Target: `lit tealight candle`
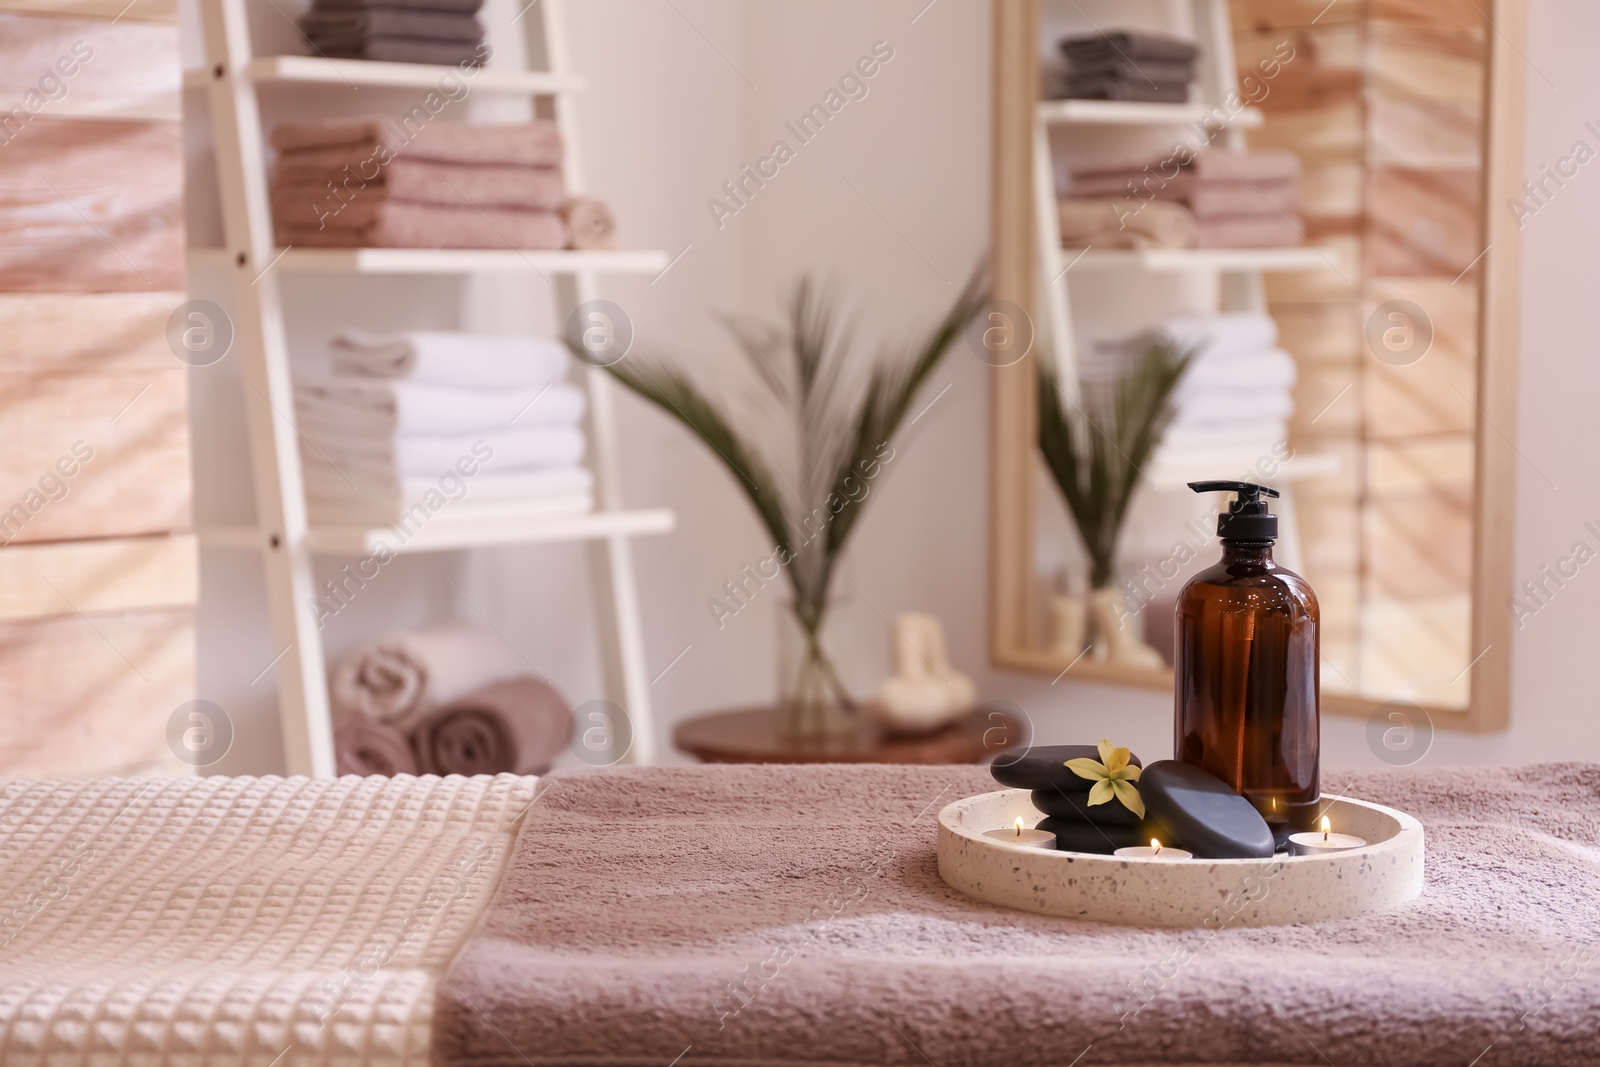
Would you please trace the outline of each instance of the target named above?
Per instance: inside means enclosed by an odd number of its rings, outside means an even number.
[[[1296,833],[1289,836],[1291,854],[1298,856],[1320,855],[1345,851],[1362,847],[1368,843],[1365,839],[1349,834],[1332,833],[1330,819],[1326,816],[1322,816],[1318,831]]]
[[[1162,846],[1157,839],[1152,838],[1149,846],[1136,846],[1120,848],[1115,851],[1116,857],[1163,860],[1180,860],[1192,858],[1192,853],[1179,848]]]
[[[1032,848],[1054,849],[1056,842],[1055,835],[1047,831],[1024,827],[1024,820],[1018,816],[1013,827],[986,831],[984,837],[1003,844]]]

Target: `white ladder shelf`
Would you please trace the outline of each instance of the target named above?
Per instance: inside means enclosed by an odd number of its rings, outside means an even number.
[[[1069,391],[1077,388],[1078,368],[1069,282],[1073,272],[1097,270],[1214,272],[1220,278],[1221,310],[1266,313],[1264,272],[1337,270],[1337,253],[1312,246],[1254,249],[1064,249],[1057,215],[1057,187],[1049,133],[1056,126],[1176,126],[1207,121],[1238,86],[1228,0],[1192,0],[1193,26],[1201,50],[1198,83],[1200,102],[1173,104],[1077,99],[1040,100],[1035,109],[1033,167],[1038,280],[1060,384]],[[1291,569],[1299,567],[1300,548],[1292,493],[1286,489],[1277,506],[1283,531],[1278,556]],[[1264,117],[1258,109],[1243,107],[1236,110],[1218,140],[1221,150],[1244,151],[1244,130],[1261,126]],[[1281,464],[1279,479],[1323,476],[1338,471],[1338,459],[1332,455],[1297,456]]]
[[[273,238],[258,87],[286,83],[431,88],[456,68],[301,56],[254,56],[244,0],[201,0],[207,66],[185,74],[186,86],[207,92],[223,213],[225,248],[196,257],[225,264],[231,275],[235,346],[241,357],[257,516],[255,527],[202,531],[206,546],[259,550],[264,562],[268,604],[276,647],[280,714],[288,773],[331,777],[335,767],[324,652],[310,603],[314,600],[313,554],[361,554],[374,550],[386,529],[310,526],[304,493],[279,277],[293,272],[448,275],[495,272],[548,276],[555,283],[559,322],[580,304],[598,297],[598,277],[606,273],[656,273],[668,266],[665,252],[384,249],[277,249]],[[654,736],[630,537],[670,530],[675,519],[668,509],[627,511],[622,504],[611,381],[603,369],[583,367],[598,509],[590,514],[546,517],[509,512],[448,522],[443,516],[404,544],[404,551],[444,551],[482,546],[559,541],[588,541],[602,641],[606,696],[627,714],[631,746],[622,759],[650,763]],[[582,85],[568,70],[561,0],[540,0],[537,6],[547,70],[482,69],[473,79],[473,91],[546,98],[566,145],[564,178],[570,193],[583,190],[572,93]]]

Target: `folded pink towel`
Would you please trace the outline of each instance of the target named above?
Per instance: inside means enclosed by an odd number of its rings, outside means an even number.
[[[352,648],[337,660],[330,672],[329,687],[336,719],[343,721],[365,718],[384,721],[405,732],[426,713],[494,681],[517,676],[521,662],[496,633],[461,621],[448,621],[427,627],[393,633]]]
[[[598,199],[583,197],[574,197],[562,204],[560,211],[569,231],[570,241],[573,248],[587,250],[616,248],[616,226],[614,216],[606,203]]]
[[[491,684],[423,716],[411,732],[423,773],[472,775],[477,774],[543,774],[571,739],[573,726],[570,706],[552,686],[538,678],[526,676]]]
[[[458,164],[402,157],[380,165],[375,157],[335,148],[302,150],[280,154],[273,169],[272,189],[275,206],[280,197],[297,197],[316,204],[321,212],[338,211],[345,205],[373,195],[408,201],[452,205],[474,204],[481,207],[516,207],[553,210],[561,207],[566,197],[560,168],[480,164]]]
[[[1180,174],[1177,178],[1163,182],[1151,180],[1145,175],[1119,174],[1072,182],[1071,190],[1074,197],[1119,198],[1123,203],[1123,211],[1141,201],[1177,203],[1187,206],[1196,216],[1223,215],[1294,213],[1299,210],[1300,198],[1297,183],[1289,178],[1257,181],[1203,180],[1189,174]]]
[[[437,120],[419,123],[406,116],[401,119],[378,117],[359,119],[330,119],[281,122],[273,127],[270,138],[273,148],[280,152],[314,148],[338,148],[365,155],[374,154],[381,145],[396,157],[459,163],[511,164],[534,166],[559,166],[563,156],[560,134],[553,120],[540,120],[529,123],[501,125],[473,125]]]
[[[385,722],[353,714],[344,718],[334,730],[334,742],[337,774],[393,776],[399,774],[418,774],[418,765],[406,735],[399,729]]]
[[[1182,163],[1176,155],[1127,161],[1094,163],[1073,169],[1071,177],[1074,183],[1104,178],[1149,177],[1171,180],[1181,174],[1189,174],[1203,181],[1267,181],[1296,179],[1302,170],[1296,153],[1282,149],[1262,149],[1236,152],[1216,149],[1198,152]]]
[[[1203,248],[1269,248],[1301,246],[1305,244],[1301,219],[1296,215],[1286,216],[1273,213],[1243,216],[1212,216],[1197,219],[1197,246]]]
[[[944,803],[996,788],[984,768],[869,766],[724,766],[557,772],[544,779],[490,907],[438,985],[432,1037],[435,1067],[542,1064],[949,1065],[1012,1067],[1021,1064],[1380,1064],[1390,1067],[1494,1066],[1592,1063],[1600,1028],[1600,969],[1591,965],[1600,910],[1600,764],[1568,763],[1532,767],[1326,772],[1327,790],[1393,806],[1419,817],[1427,833],[1426,886],[1423,897],[1387,914],[1299,926],[1169,930],[1081,922],[991,907],[948,888],[937,874],[935,816]]]
[[[498,208],[456,207],[379,199],[352,215],[353,207],[322,221],[327,224],[320,230],[314,218],[303,222],[279,220],[275,226],[276,240],[283,246],[333,247],[444,248],[558,250],[567,247],[567,228],[557,212]]]

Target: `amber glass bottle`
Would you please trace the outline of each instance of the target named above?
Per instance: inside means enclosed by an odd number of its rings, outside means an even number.
[[[1245,482],[1190,482],[1196,492],[1234,491],[1238,496],[1217,521],[1223,559],[1186,583],[1177,603],[1175,679],[1175,757],[1223,780],[1252,802],[1277,833],[1311,828],[1319,801],[1319,611],[1316,597],[1305,579],[1273,562],[1272,547],[1277,534],[1277,517],[1270,514],[1263,496],[1278,497],[1276,490]]]

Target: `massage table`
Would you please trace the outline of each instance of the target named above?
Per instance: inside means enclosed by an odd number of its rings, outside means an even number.
[[[622,768],[519,777],[17,781],[0,783],[0,1063],[9,1064],[433,1064],[437,1067],[927,1064],[1379,1064],[1403,1067],[1600,1064],[1600,764],[1565,763],[1518,769],[1396,770],[1327,774],[1324,789],[1411,811],[1425,827],[1428,881],[1422,897],[1388,914],[1300,926],[1179,930],[1114,926],[1003,910],[960,895],[938,879],[934,822],[944,803],[994,788],[984,768],[874,766]]]

